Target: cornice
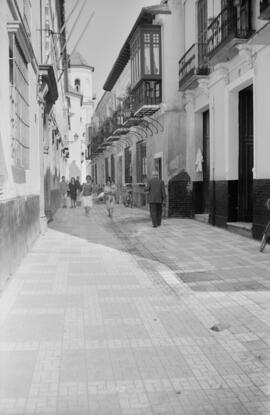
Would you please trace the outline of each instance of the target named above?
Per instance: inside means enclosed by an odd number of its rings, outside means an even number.
[[[27,63],[31,63],[35,72],[37,72],[37,66],[35,60],[35,56],[32,45],[26,32],[23,25],[20,21],[16,20],[8,22],[7,23],[7,30],[9,34],[9,35],[13,34],[15,35],[21,49],[23,53]]]

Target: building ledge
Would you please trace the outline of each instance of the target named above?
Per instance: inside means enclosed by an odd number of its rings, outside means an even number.
[[[113,135],[125,135],[129,133],[130,131],[130,129],[128,128],[117,128],[113,133]]]
[[[143,105],[134,113],[135,117],[139,117],[150,116],[152,115],[160,109],[160,105]]]

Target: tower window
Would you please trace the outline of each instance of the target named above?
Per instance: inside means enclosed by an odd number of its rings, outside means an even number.
[[[75,82],[74,83],[76,92],[80,92],[80,86],[81,88],[80,79],[75,79]]]

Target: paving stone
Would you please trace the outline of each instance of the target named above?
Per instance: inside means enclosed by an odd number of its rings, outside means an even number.
[[[158,230],[151,227],[148,212],[134,208],[130,210],[117,204],[113,221],[106,217],[104,204],[94,205],[89,217],[84,216],[83,209],[59,210],[46,234],[40,237],[13,277],[0,299],[0,415],[7,415],[89,415],[268,415],[270,408],[270,285],[269,280],[270,252],[258,253],[258,242],[188,219],[165,219]],[[225,329],[213,332],[209,329],[215,325]]]

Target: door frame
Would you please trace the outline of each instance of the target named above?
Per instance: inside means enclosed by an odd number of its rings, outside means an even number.
[[[250,86],[253,86],[253,181],[256,177],[256,86],[254,69],[250,69],[244,74],[227,85],[226,90],[225,113],[224,111],[225,119],[225,141],[226,145],[225,150],[225,170],[226,172],[225,179],[229,181],[236,181],[238,184],[239,178],[239,112],[239,92]],[[234,192],[236,197],[237,204],[234,206],[237,212],[234,220],[238,221],[238,189],[235,188]],[[237,111],[237,116],[234,115]]]
[[[240,90],[238,94],[238,113],[239,135],[239,143],[238,172],[238,220],[244,221],[252,221],[253,217],[252,200],[252,194],[250,199],[249,196],[249,190],[252,192],[253,184],[253,177],[250,178],[252,183],[249,189],[249,178],[248,169],[249,166],[245,164],[244,156],[249,154],[244,150],[247,150],[249,146],[252,147],[252,158],[251,177],[253,171],[254,165],[254,95],[253,84],[248,87]],[[241,117],[240,98],[240,94],[250,88],[251,89],[250,93],[252,94],[251,108],[252,112],[252,127],[251,142],[241,143],[242,140],[245,136],[246,140],[248,136],[240,135],[241,129]],[[245,178],[247,182],[247,188],[244,182]],[[250,210],[247,205],[250,201]],[[243,172],[246,174],[244,178]],[[244,111],[244,108],[241,109]]]

